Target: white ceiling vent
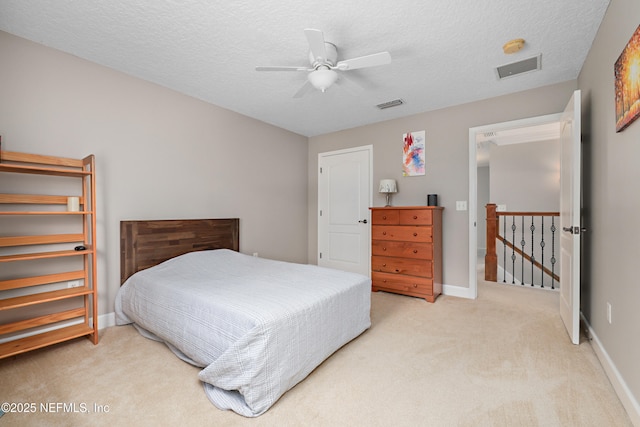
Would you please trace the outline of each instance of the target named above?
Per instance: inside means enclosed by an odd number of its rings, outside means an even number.
[[[404,104],[404,101],[401,99],[397,99],[390,101],[386,102],[376,105],[376,107],[382,110],[385,109],[397,106]]]
[[[541,54],[527,59],[497,67],[496,71],[498,79],[502,79],[515,76],[521,74],[539,70],[541,69]]]

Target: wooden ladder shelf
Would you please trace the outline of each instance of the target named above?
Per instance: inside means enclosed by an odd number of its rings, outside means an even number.
[[[4,151],[0,149],[0,177],[17,173],[15,178],[4,182],[20,182],[21,193],[14,192],[0,181],[0,217],[13,218],[10,224],[0,228],[0,309],[3,315],[0,327],[0,358],[8,357],[80,337],[87,336],[94,344],[98,344],[97,285],[95,239],[96,233],[95,160],[93,155],[77,159]],[[41,194],[49,190],[47,182],[48,175],[71,180],[65,188],[77,188],[72,195],[59,195]],[[68,197],[78,197],[79,209],[67,210]],[[40,222],[33,228],[33,217],[47,216],[46,227]],[[22,184],[19,175],[37,175],[44,179],[31,178]],[[75,232],[59,232],[71,226],[79,230]],[[34,189],[33,193],[25,194],[24,188]],[[67,218],[64,224],[58,224],[57,219]],[[50,234],[41,234],[43,229],[51,230]],[[28,232],[35,227],[36,234]],[[39,271],[35,276],[29,271]]]

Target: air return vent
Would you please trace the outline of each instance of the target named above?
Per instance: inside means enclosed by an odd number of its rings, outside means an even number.
[[[396,99],[394,100],[382,103],[377,105],[377,108],[381,109],[381,110],[397,106],[404,104],[404,101],[401,99]]]
[[[516,62],[497,67],[496,72],[499,79],[503,79],[515,76],[521,74],[539,70],[541,69],[541,54],[536,56]]]

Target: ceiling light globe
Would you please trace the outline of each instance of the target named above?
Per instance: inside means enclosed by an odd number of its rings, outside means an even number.
[[[308,79],[311,84],[317,89],[323,92],[331,86],[337,79],[337,74],[334,70],[326,69],[318,69],[308,74]]]

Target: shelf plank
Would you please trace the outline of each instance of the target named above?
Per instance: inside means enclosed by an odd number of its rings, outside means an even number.
[[[0,211],[0,215],[90,215],[94,213],[90,211]]]
[[[94,293],[92,289],[82,286],[84,287],[69,288],[32,294],[10,298],[0,299],[0,310],[6,310],[39,304],[86,295]]]
[[[87,247],[87,250],[82,251],[70,250],[31,253],[0,256],[0,262],[22,261],[31,260],[53,258],[71,256],[76,256],[81,255],[92,254],[94,250],[90,247]]]
[[[35,204],[58,205],[66,205],[69,196],[55,195],[24,194],[12,194],[4,193],[0,195],[0,203],[5,204]],[[72,197],[78,197],[81,206],[84,205],[84,198],[80,195]]]
[[[10,151],[4,150],[0,150],[0,159],[4,162],[17,162],[33,164],[37,164],[69,167],[78,168],[82,168],[85,162],[79,159],[61,157],[44,155]],[[94,156],[90,155],[87,158]]]
[[[76,242],[84,242],[84,235],[80,233],[81,234],[68,234],[29,236],[18,236],[0,237],[0,247],[7,247],[33,245],[54,244]]]
[[[6,164],[0,163],[0,172],[6,172],[30,174],[70,177],[80,177],[92,175],[91,171],[69,169],[45,167],[27,166],[11,164]]]
[[[0,334],[6,334],[25,330],[33,328],[52,324],[54,323],[81,317],[85,316],[86,312],[85,306],[78,308],[60,312],[58,312],[38,317],[15,322],[6,324],[0,325]]]
[[[16,279],[4,280],[0,281],[0,291],[23,288],[33,286],[56,283],[73,280],[80,280],[85,278],[85,274],[83,270],[37,276],[25,277]]]
[[[7,342],[0,344],[0,358],[4,358],[16,355],[47,346],[70,340],[76,338],[89,335],[94,334],[94,330],[84,323],[58,329],[51,331]]]

